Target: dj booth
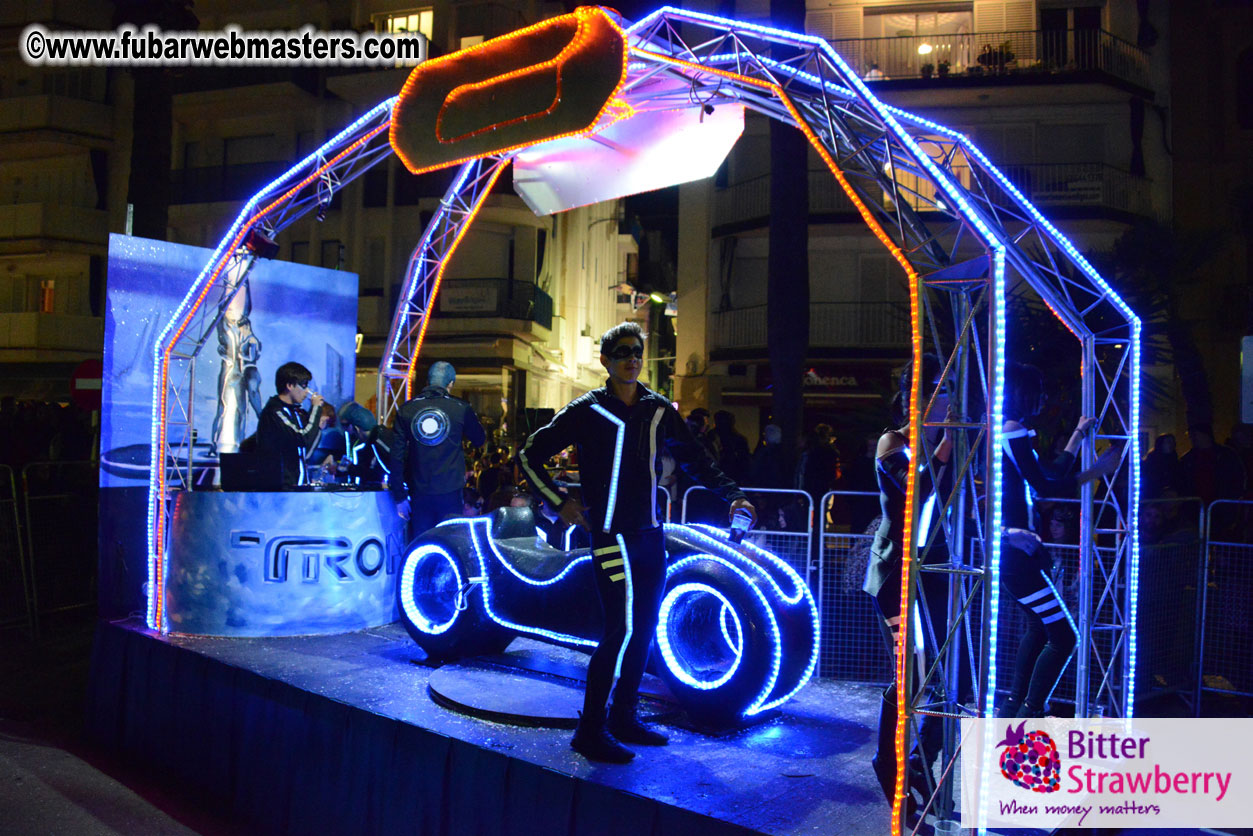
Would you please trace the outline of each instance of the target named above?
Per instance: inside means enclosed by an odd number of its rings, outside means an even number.
[[[257,637],[334,634],[387,624],[397,619],[395,586],[398,562],[405,535],[404,525],[387,490],[345,485],[328,485],[282,491],[193,491],[176,494],[172,518],[168,597],[170,630],[185,634],[228,637]]]

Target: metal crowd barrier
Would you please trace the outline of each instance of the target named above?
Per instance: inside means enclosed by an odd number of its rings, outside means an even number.
[[[892,654],[883,636],[873,599],[862,588],[879,511],[878,492],[831,491],[822,496],[820,521],[820,551],[816,584],[812,581],[819,607],[822,640],[819,664],[819,676],[855,681],[886,683],[893,678]]]
[[[90,607],[96,602],[98,478],[97,464],[90,462],[38,462],[26,465],[22,470],[21,481],[23,490],[30,586],[30,598],[35,635],[39,632],[41,618],[50,614]]]
[[[1141,699],[1170,694],[1191,702],[1194,714],[1202,714],[1202,695],[1253,698],[1253,501],[1217,500],[1206,509],[1196,497],[1142,502],[1136,694]],[[877,492],[831,491],[823,496],[816,524],[812,498],[802,490],[743,488],[759,511],[759,526],[746,539],[788,561],[806,580],[817,602],[822,630],[818,676],[868,682],[888,682],[892,675],[891,653],[882,638],[872,598],[861,591],[880,501]],[[38,635],[40,616],[92,606],[96,597],[97,467],[92,462],[49,462],[27,464],[16,481],[12,469],[0,464],[0,628],[18,626]],[[1078,611],[1079,546],[1050,535],[1047,516],[1039,532],[1054,560],[1057,587],[1072,614]],[[726,505],[709,490],[696,485],[683,493],[678,519],[726,527]],[[998,669],[1010,672],[1025,621],[1019,607],[1004,595],[999,624]],[[1053,702],[1073,702],[1076,666],[1071,662],[1053,696]],[[658,487],[659,510],[667,521],[674,519],[674,499],[664,487]],[[1075,504],[1075,500],[1046,500],[1055,505]]]
[[[1199,595],[1197,578],[1204,561],[1204,510],[1198,497],[1146,500],[1140,506],[1141,537],[1136,639],[1137,643],[1136,702],[1172,694],[1189,703],[1194,702],[1193,685],[1198,675],[1194,646],[1198,638]],[[1038,532],[1053,561],[1053,580],[1072,618],[1078,621],[1080,605],[1078,526],[1079,499],[1040,499],[1042,521]],[[1022,609],[1010,596],[1002,593],[999,610],[997,656],[998,690],[1007,695],[1019,643],[1028,623]],[[1113,657],[1112,637],[1105,631],[1093,630],[1089,672],[1089,693],[1095,694],[1105,674],[1099,662]],[[1095,623],[1110,619],[1109,609],[1122,599],[1120,589],[1112,598],[1102,578],[1094,578],[1092,585],[1092,612]],[[1077,666],[1073,656],[1050,698],[1050,704],[1075,704]],[[1072,508],[1073,528],[1049,531],[1054,508]],[[1095,549],[1101,551],[1111,548],[1098,540]]]
[[[1209,505],[1206,515],[1206,550],[1199,621],[1202,637],[1198,644],[1199,672],[1196,683],[1196,714],[1200,716],[1202,696],[1207,693],[1246,698],[1253,697],[1253,502],[1242,500],[1216,500]]]
[[[1140,560],[1137,614],[1137,669],[1135,694],[1137,702],[1175,694],[1196,710],[1195,685],[1201,674],[1198,646],[1202,637],[1201,600],[1203,593],[1205,565],[1205,508],[1200,497],[1144,500],[1140,506]]]
[[[0,628],[21,627],[32,633],[34,628],[34,612],[28,566],[19,515],[16,483],[12,468],[6,465],[0,465]]]

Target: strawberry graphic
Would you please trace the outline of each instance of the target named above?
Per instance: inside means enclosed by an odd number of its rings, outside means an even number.
[[[1034,792],[1049,793],[1057,791],[1060,785],[1060,760],[1057,746],[1047,733],[1037,730],[1024,733],[1025,719],[1015,730],[1011,724],[1007,725],[1005,740],[996,745],[1007,747],[1000,755],[1000,766],[1003,776],[1014,784]]]

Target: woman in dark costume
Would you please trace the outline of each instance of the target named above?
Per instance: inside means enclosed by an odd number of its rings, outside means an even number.
[[[1018,647],[1010,697],[997,714],[1002,717],[1041,717],[1078,641],[1073,620],[1052,580],[1052,559],[1035,530],[1032,508],[1033,497],[1066,498],[1075,496],[1080,485],[1112,473],[1122,452],[1118,446],[1104,453],[1091,469],[1073,476],[1074,465],[1084,437],[1097,423],[1095,418],[1081,417],[1060,456],[1046,465],[1038,460],[1034,443],[1035,431],[1025,426],[1040,410],[1043,398],[1043,378],[1037,367],[1012,363],[1006,368],[1002,446],[1002,538],[1000,580],[1005,589],[1023,609],[1029,623]]]
[[[901,557],[904,535],[906,494],[912,458],[908,435],[912,364],[908,364],[900,375],[900,391],[894,400],[900,429],[887,429],[878,440],[875,469],[883,516],[871,549],[863,590],[873,597],[894,656],[901,623]],[[916,553],[920,551],[940,522],[939,508],[952,480],[947,470],[952,448],[950,433],[934,430],[924,430],[934,451],[929,467],[923,467],[915,500],[922,507],[915,539]],[[896,681],[884,691],[880,711],[877,749],[871,764],[890,804],[894,796],[896,779],[895,742],[897,712]],[[927,572],[919,575],[931,630],[927,630],[916,620],[915,625],[923,634],[944,635],[947,624],[948,579],[943,574]],[[941,743],[942,725],[938,718],[928,716],[923,720],[919,734],[919,752],[910,757],[910,768],[916,789],[925,793],[927,783],[921,773],[936,759]],[[927,353],[922,360],[924,392],[938,390],[926,421],[949,420],[949,395],[940,385],[943,366],[938,357]],[[924,559],[927,564],[948,563],[948,552],[941,528]],[[914,682],[919,682],[925,672],[925,654],[916,648]],[[908,797],[909,814],[916,810],[916,800]],[[914,644],[919,649],[921,637]]]

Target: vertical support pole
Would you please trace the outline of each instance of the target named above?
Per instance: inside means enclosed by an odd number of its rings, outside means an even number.
[[[477,158],[463,164],[440,202],[439,208],[428,224],[418,245],[411,256],[379,368],[378,408],[379,420],[385,424],[398,407],[412,395],[414,369],[429,322],[430,309],[434,304],[445,269],[497,179],[512,160],[512,155]]]
[[[1129,473],[1128,497],[1126,507],[1126,528],[1123,534],[1127,541],[1125,560],[1126,575],[1124,620],[1125,652],[1125,684],[1121,716],[1128,718],[1134,717],[1136,681],[1139,562],[1139,515],[1141,464],[1139,425],[1140,416],[1141,356],[1142,323],[1138,317],[1133,317],[1131,339],[1128,344],[1130,376],[1129,385],[1130,412],[1126,455]]]
[[[196,360],[201,346],[197,346],[196,352],[191,357],[188,365],[187,414],[186,447],[187,451],[186,458],[187,473],[185,484],[188,491],[195,490],[196,475],[194,468],[196,434],[194,417],[195,399],[195,382]]]
[[[963,626],[967,620],[967,615],[960,615],[969,579],[964,574],[947,573],[947,617],[944,635],[952,635],[944,662],[945,713],[960,714],[960,702],[963,690],[962,674],[962,656],[965,647]],[[967,510],[966,475],[956,475],[953,484],[954,500],[948,515],[953,524],[946,529],[949,563],[957,568],[966,568],[972,563],[966,554],[965,523]],[[970,351],[966,339],[954,346],[956,360],[952,367],[958,416],[965,422],[969,406],[969,365]],[[953,819],[956,770],[948,770],[939,788],[936,809],[938,819]],[[956,334],[962,334],[960,323],[965,323],[971,309],[970,299],[967,291],[952,296],[950,306]],[[958,721],[950,716],[943,719],[943,751],[946,763],[958,749]],[[964,462],[969,452],[969,439],[965,430],[952,432],[953,444],[949,462]]]
[[[1095,484],[1089,482],[1080,487],[1080,523],[1078,565],[1079,579],[1079,604],[1077,617],[1078,643],[1076,661],[1075,717],[1090,717],[1094,708],[1090,691],[1090,670],[1093,612],[1093,582],[1095,562],[1098,558],[1093,535],[1096,526],[1093,518]],[[1095,374],[1096,367],[1095,338],[1089,333],[1082,339],[1081,382],[1081,416],[1092,416],[1096,414]],[[1083,441],[1080,453],[1080,469],[1085,470],[1093,465],[1094,447],[1090,436]]]
[[[999,600],[999,579],[1001,548],[1003,460],[1001,450],[1004,416],[1006,313],[1005,282],[1005,249],[998,247],[991,252],[993,268],[990,279],[991,309],[989,321],[987,350],[990,391],[987,403],[987,436],[986,440],[988,484],[985,500],[989,509],[985,519],[984,597],[981,657],[984,661],[980,676],[983,718],[992,718],[995,712],[996,660]],[[981,835],[986,829],[990,770],[981,770],[981,785],[979,793],[978,825]],[[993,751],[995,738],[993,724],[987,723],[985,727],[985,751]]]

